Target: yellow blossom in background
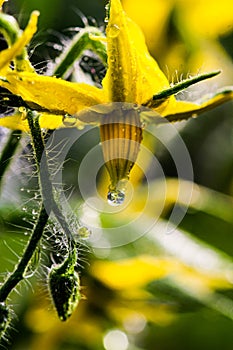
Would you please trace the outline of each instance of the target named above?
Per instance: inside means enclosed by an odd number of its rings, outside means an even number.
[[[233,78],[232,65],[230,59],[217,40],[221,35],[227,35],[233,31],[233,5],[231,0],[216,1],[194,0],[170,0],[166,1],[156,0],[146,0],[142,2],[139,0],[134,1],[130,0],[124,0],[122,1],[127,12],[132,18],[142,29],[146,37],[147,44],[150,50],[163,66],[167,67],[169,76],[173,76],[173,71],[177,70],[179,75],[184,71],[193,71],[211,69],[218,67],[225,69],[223,75],[219,78],[219,82],[230,84]]]
[[[122,2],[126,11],[129,15],[142,29],[145,34],[148,41],[152,39],[153,41],[153,33],[157,39],[159,32],[161,35],[161,30],[167,22],[173,9],[175,8],[186,29],[187,28],[192,31],[194,36],[202,36],[215,39],[221,35],[231,32],[233,29],[233,5],[231,0],[226,0],[220,1],[216,0],[210,1],[212,0],[169,0],[165,1],[159,0],[146,0],[143,2],[139,0],[122,0]]]

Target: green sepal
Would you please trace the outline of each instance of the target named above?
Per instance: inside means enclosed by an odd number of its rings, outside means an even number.
[[[22,32],[16,20],[13,16],[5,14],[1,12],[0,13],[0,33],[2,33],[7,42],[8,46],[12,46],[20,37]],[[29,60],[26,48],[23,48],[20,54],[16,56],[14,60],[15,62],[15,66],[16,70],[20,71],[24,71],[25,70],[33,72],[34,70]]]
[[[63,77],[70,68],[79,57],[83,54],[84,50],[90,49],[98,55],[105,66],[107,61],[106,45],[99,40],[94,40],[99,37],[103,37],[104,35],[98,28],[94,27],[85,27],[87,28],[81,29],[79,33],[75,35],[70,44],[62,55],[58,58],[58,62],[59,62],[56,66],[53,71],[53,75],[57,77]]]
[[[61,265],[54,265],[51,270],[48,277],[48,281],[50,293],[53,301],[54,306],[61,321],[65,321],[72,315],[78,304],[81,298],[80,289],[80,282],[78,273],[75,271],[75,267],[77,259],[77,253],[75,248],[73,250]]]
[[[1,12],[0,13],[0,32],[2,33],[6,40],[9,46],[10,46],[15,43],[18,38],[19,38],[21,31],[16,20],[13,16],[8,15]]]
[[[148,107],[155,108],[159,106],[167,99],[171,96],[176,94],[181,91],[188,88],[190,86],[202,81],[213,77],[221,73],[221,71],[215,71],[213,72],[207,73],[190,78],[182,81],[169,88],[162,91],[154,95],[153,95],[152,99],[148,101],[144,104],[143,105]]]

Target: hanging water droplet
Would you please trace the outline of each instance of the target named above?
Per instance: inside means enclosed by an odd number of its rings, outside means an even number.
[[[141,112],[140,105],[136,104],[133,104],[133,109],[139,113]]]
[[[119,35],[120,31],[120,27],[117,24],[113,24],[109,26],[108,29],[108,36],[111,38],[115,38]]]
[[[80,228],[79,227],[78,234],[82,239],[89,238],[90,234],[91,236],[91,231],[86,227],[84,226]]]
[[[125,197],[125,193],[122,191],[116,189],[114,190],[109,191],[107,196],[108,202],[111,206],[118,206],[122,204],[123,204]]]
[[[32,215],[37,215],[38,213],[34,208],[32,211]]]
[[[25,207],[22,208],[23,211],[27,211],[27,208]]]
[[[64,125],[64,126],[68,127],[72,127],[75,126],[76,122],[77,124],[77,118],[68,114],[65,114],[62,119],[62,121]]]

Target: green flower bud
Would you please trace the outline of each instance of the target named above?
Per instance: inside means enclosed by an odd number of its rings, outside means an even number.
[[[80,289],[80,282],[78,273],[75,271],[75,267],[77,258],[76,253],[76,249],[74,249],[72,253],[68,256],[62,264],[58,265],[53,265],[48,277],[48,281],[50,293],[56,310],[59,317],[61,321],[65,321],[71,316],[78,304],[81,298]]]

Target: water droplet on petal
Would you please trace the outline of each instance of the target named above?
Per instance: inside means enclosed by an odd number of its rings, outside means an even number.
[[[123,204],[125,197],[125,193],[123,191],[117,190],[111,190],[113,191],[109,191],[107,196],[108,202],[111,206],[118,206],[122,204]]]
[[[109,26],[108,29],[108,35],[110,38],[114,38],[118,36],[120,32],[120,27],[118,25],[114,24],[113,24]]]
[[[76,125],[75,124],[77,123],[77,118],[75,118],[75,117],[68,114],[65,114],[62,119],[62,121],[64,125],[64,126],[68,127],[72,127]]]

